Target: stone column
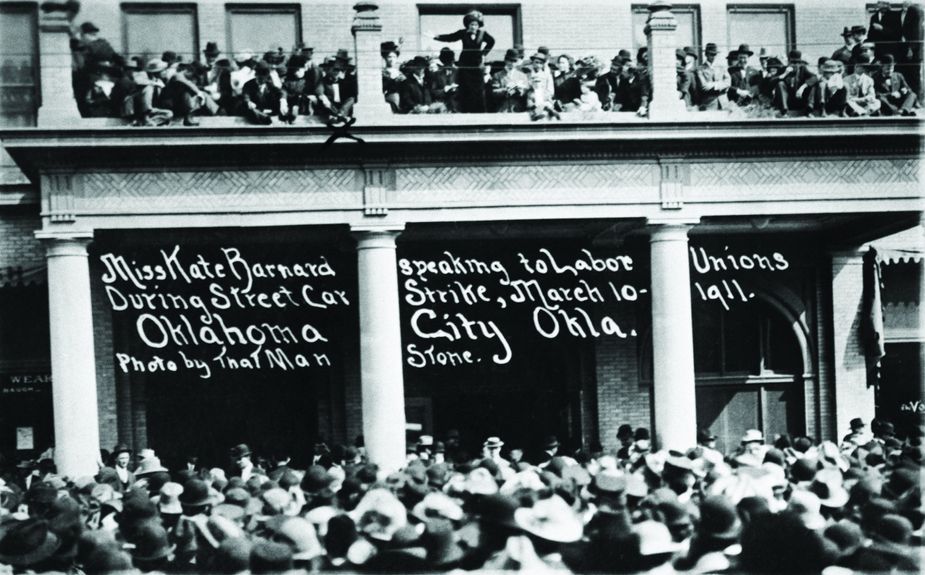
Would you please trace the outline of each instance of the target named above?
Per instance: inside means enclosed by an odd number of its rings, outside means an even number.
[[[382,26],[378,13],[378,6],[376,2],[368,1],[361,1],[354,4],[355,16],[351,30],[354,35],[358,92],[357,103],[354,107],[354,115],[359,122],[370,123],[392,114],[391,109],[384,99],[382,87],[382,62],[380,51]]]
[[[357,241],[359,298],[362,426],[369,458],[383,470],[390,471],[400,468],[405,460],[405,410],[396,250],[396,239],[403,227],[385,226],[354,226],[352,230]]]
[[[96,378],[89,266],[87,248],[93,232],[60,233],[39,231],[35,236],[45,242],[48,274],[52,385],[55,440],[54,459],[60,473],[74,478],[89,475],[95,475],[100,454]]]
[[[40,10],[39,39],[41,99],[36,123],[41,127],[69,122],[80,117],[72,88],[72,59],[70,47],[70,22],[65,11],[48,11]]]
[[[849,423],[852,418],[861,417],[868,426],[875,413],[875,388],[867,385],[867,370],[863,342],[859,332],[863,311],[863,251],[859,250],[832,252],[832,315],[832,354],[834,369],[834,408],[835,422],[834,437],[827,438],[837,440],[849,431]]]
[[[664,121],[673,121],[686,114],[686,109],[682,100],[678,97],[677,86],[676,57],[675,52],[677,48],[675,33],[677,26],[677,21],[671,10],[671,3],[655,0],[648,5],[649,15],[644,31],[647,37],[648,53],[648,69],[652,87],[651,100],[649,106],[648,117],[653,120]]]
[[[688,232],[692,226],[692,222],[655,223],[650,233],[652,318],[654,407],[655,431],[663,447],[683,451],[696,445],[696,405],[688,242]]]

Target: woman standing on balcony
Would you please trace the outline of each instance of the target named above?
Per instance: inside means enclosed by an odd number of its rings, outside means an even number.
[[[486,113],[485,92],[485,84],[482,66],[484,58],[493,48],[495,41],[493,37],[483,29],[484,25],[483,15],[479,11],[473,10],[465,15],[463,20],[464,28],[452,33],[435,36],[435,40],[443,42],[462,41],[462,50],[457,63],[458,67],[458,95],[461,111],[467,113]]]

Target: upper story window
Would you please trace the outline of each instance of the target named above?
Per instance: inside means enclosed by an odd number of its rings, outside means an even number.
[[[678,23],[676,35],[678,47],[690,46],[696,48],[701,46],[701,34],[700,7],[696,5],[674,4],[671,9]],[[646,4],[634,4],[632,8],[633,44],[634,52],[639,48],[647,45],[647,39],[644,31],[649,12]]]
[[[0,3],[0,126],[9,127],[35,126],[38,103],[38,72],[37,13],[35,3]]]
[[[196,60],[198,56],[198,30],[196,4],[123,3],[122,8],[122,29],[123,51],[126,56],[140,56],[147,59],[160,56],[166,51],[174,51],[186,61]]]
[[[469,5],[465,4],[418,4],[420,40],[419,51],[425,54],[435,54],[448,44],[432,40],[434,35],[451,33],[463,27],[463,16],[472,9],[478,9],[484,16],[485,28],[495,39],[494,47],[487,57],[487,61],[502,60],[507,49],[523,45],[520,4]]]
[[[299,4],[229,4],[226,6],[227,44],[229,53],[238,53],[245,50],[253,51],[258,56],[268,51],[274,51],[281,47],[287,53],[302,41],[301,13]]]
[[[729,5],[727,9],[727,42],[728,50],[735,50],[741,44],[749,44],[751,49],[757,55],[763,47],[769,55],[786,56],[789,50],[796,49],[794,11],[793,5],[782,5]]]

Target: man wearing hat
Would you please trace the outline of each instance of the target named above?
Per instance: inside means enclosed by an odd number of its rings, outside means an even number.
[[[124,494],[135,482],[135,476],[129,469],[129,464],[131,460],[132,451],[125,443],[119,443],[113,449],[112,455],[113,467],[119,479],[121,490]]]
[[[315,109],[324,122],[330,119],[340,121],[352,115],[352,110],[355,100],[355,96],[351,96],[347,78],[347,60],[329,57],[324,60],[321,67],[324,73],[322,80],[316,87],[316,97],[319,105]]]
[[[429,87],[425,80],[425,72],[428,65],[426,59],[421,56],[416,56],[405,66],[408,74],[399,85],[399,109],[401,113],[421,113],[438,112],[440,109],[432,109],[433,101]]]
[[[229,451],[229,458],[232,463],[233,471],[229,473],[229,477],[239,477],[246,481],[254,475],[266,475],[263,470],[255,466],[251,459],[252,453],[248,445],[243,443],[232,447]]]
[[[883,0],[879,0],[870,20],[869,26],[868,41],[875,43],[875,55],[877,60],[882,60],[885,55],[890,54],[894,55],[898,48],[902,37],[902,25],[899,17],[901,13],[891,10],[890,2]]]
[[[637,111],[642,102],[642,90],[641,83],[637,77],[630,52],[626,50],[620,50],[612,60],[609,72],[599,77],[596,84],[596,91],[601,102],[603,111]]]
[[[244,105],[244,115],[252,124],[267,125],[271,124],[274,116],[285,116],[288,112],[288,104],[279,88],[275,86],[271,80],[271,72],[269,63],[262,61],[256,64],[254,77],[243,86],[242,94]],[[242,468],[242,473],[249,473],[249,469]],[[246,461],[250,461],[248,452]]]
[[[891,53],[887,53],[880,59],[880,68],[872,76],[875,92],[881,103],[880,114],[890,116],[894,115],[911,116],[915,115],[913,108],[917,100],[916,94],[912,89],[903,74],[895,70],[895,56]]]
[[[731,84],[728,93],[729,100],[740,105],[747,105],[751,103],[757,94],[759,80],[761,76],[760,70],[748,66],[749,59],[753,54],[748,44],[741,44],[736,51],[731,52],[735,55],[735,61],[729,70]]]
[[[495,112],[520,112],[526,110],[526,95],[529,88],[529,81],[527,77],[518,67],[520,56],[516,49],[508,49],[505,54],[504,67],[492,76],[491,91],[495,105]]]
[[[856,44],[854,35],[852,33],[851,28],[845,26],[841,34],[841,35],[845,44],[833,52],[831,59],[844,62],[850,62],[853,51]]]
[[[455,64],[455,55],[452,49],[444,46],[440,51],[437,61],[431,63],[427,79],[430,87],[432,97],[434,101],[443,103],[448,112],[458,112],[458,81],[457,76],[458,70]]]
[[[173,117],[173,113],[162,105],[162,94],[165,86],[164,74],[168,66],[163,60],[158,58],[149,60],[145,66],[146,83],[136,95],[134,109],[136,116],[136,124],[146,126],[159,126],[169,123]]]
[[[821,64],[820,68],[821,80],[811,91],[808,102],[810,113],[816,116],[839,115],[844,115],[846,100],[846,90],[842,73],[843,64],[833,59],[828,59]],[[856,432],[852,429],[852,433],[845,437],[846,442]],[[844,443],[842,447],[847,447],[848,443]],[[861,430],[863,430],[863,423],[861,422]],[[854,426],[855,420],[851,420]],[[852,451],[856,445],[852,445]],[[860,418],[855,421],[860,422]]]
[[[90,91],[99,72],[100,64],[105,63],[116,68],[121,68],[125,62],[122,56],[115,51],[108,41],[99,37],[99,28],[91,22],[85,22],[80,25],[77,35],[71,38],[71,47],[74,67],[75,71],[74,86],[75,93],[78,97],[78,106],[82,115],[86,117],[88,110],[84,104],[82,96]]]
[[[723,102],[730,87],[730,77],[727,69],[715,61],[718,54],[717,44],[708,42],[704,50],[705,60],[698,68],[696,73],[697,83],[700,89],[700,110],[719,110],[725,107]]]

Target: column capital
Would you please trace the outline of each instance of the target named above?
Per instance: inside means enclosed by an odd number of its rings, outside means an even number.
[[[46,248],[46,253],[49,256],[64,255],[87,255],[87,246],[92,242],[94,234],[93,230],[75,230],[61,231],[39,230],[34,233],[35,238],[43,242]]]
[[[656,218],[648,218],[646,222],[650,238],[650,242],[677,239],[687,240],[688,233],[692,228],[700,223],[700,218],[683,218],[660,217]]]
[[[385,247],[394,248],[397,237],[404,231],[405,225],[402,223],[375,223],[371,222],[351,225],[351,233],[358,243],[358,249],[373,247]]]

